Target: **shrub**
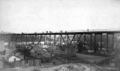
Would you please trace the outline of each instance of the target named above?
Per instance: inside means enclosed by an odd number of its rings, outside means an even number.
[[[40,70],[35,68],[31,71],[40,71]]]

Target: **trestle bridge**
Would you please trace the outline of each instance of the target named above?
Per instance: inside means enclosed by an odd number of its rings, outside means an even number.
[[[43,48],[49,48],[47,47],[55,48],[59,47],[64,50],[65,48],[69,49],[73,49],[68,53],[73,53],[75,48],[76,50],[77,48],[76,53],[88,54],[95,55],[106,56],[110,55],[113,50],[114,50],[115,38],[115,34],[119,34],[120,32],[120,31],[88,31],[84,32],[61,32],[51,33],[53,32],[49,33],[23,33],[19,34],[15,33],[7,34],[1,34],[1,41],[3,37],[5,38],[9,38],[9,44],[10,43],[14,43],[14,44],[16,47],[17,48],[27,49],[32,50],[36,48],[34,46],[32,47],[32,45],[39,45],[37,48],[38,48],[39,51],[39,47],[39,46]],[[36,52],[35,56],[39,56],[39,52],[38,53]],[[29,46],[27,45],[31,46],[31,47],[27,47],[25,46]],[[7,42],[8,40],[8,39],[6,40]],[[19,45],[18,47],[16,46]],[[36,55],[37,53],[38,55]]]

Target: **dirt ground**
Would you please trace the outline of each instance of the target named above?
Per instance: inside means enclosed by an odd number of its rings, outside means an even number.
[[[82,58],[90,63],[78,62],[80,63],[76,62],[78,63],[68,63],[64,64],[66,63],[57,65],[49,64],[42,64],[42,66],[34,66],[22,67],[14,66],[16,67],[12,66],[14,67],[10,66],[13,68],[8,67],[4,68],[1,66],[3,66],[3,62],[0,62],[1,67],[0,70],[1,71],[120,71],[120,70],[117,69],[119,68],[114,67],[114,64],[111,64],[111,66],[107,66],[103,65],[105,66],[100,66],[93,63],[94,61],[98,61],[103,59],[105,59],[97,56],[96,58],[96,56],[92,56],[79,54],[78,57],[79,55],[80,59]]]
[[[0,71],[96,71],[96,68],[93,67],[89,65],[81,64],[64,64],[62,65],[55,66],[49,67],[32,67],[22,68],[18,67],[12,68],[8,68],[2,69],[4,68],[0,69]]]
[[[76,63],[69,63],[71,64],[67,64],[55,65],[51,65],[37,66],[21,67],[7,68],[0,68],[0,71],[119,71],[117,68],[113,67],[103,66],[99,66],[90,64]]]

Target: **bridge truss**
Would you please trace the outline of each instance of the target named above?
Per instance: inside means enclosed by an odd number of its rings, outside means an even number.
[[[113,49],[114,45],[114,36],[116,33],[120,33],[119,31],[91,31],[87,32],[69,32],[53,33],[31,33],[33,34],[29,33],[15,34],[11,34],[11,42],[16,42],[16,44],[22,44],[26,45],[30,44],[47,45],[52,46],[50,45],[54,46],[59,45],[61,46],[66,45],[71,45],[75,44],[77,46],[79,54],[80,53],[86,53],[90,54],[91,53],[95,54],[106,55],[110,53]]]
[[[42,49],[39,47],[46,48],[50,47],[54,49],[55,48],[61,48],[63,50],[67,48],[68,51],[66,52],[73,53],[74,53],[74,49],[77,49],[76,53],[90,54],[95,55],[100,55],[104,56],[109,55],[113,52],[115,43],[115,34],[120,34],[120,31],[90,31],[86,32],[63,32],[51,33],[53,32],[49,33],[23,33],[19,34],[15,33],[11,34],[0,34],[0,40],[4,40],[15,45],[18,50],[19,48],[25,50],[25,49],[29,49],[30,51],[33,50],[37,50]],[[38,53],[35,53],[35,56],[38,56],[39,58],[39,52],[43,52],[41,51],[42,50],[38,51]],[[29,52],[25,51],[24,52],[26,53],[23,53],[29,55]],[[26,58],[25,56],[24,59]],[[62,51],[61,53],[63,53]],[[28,47],[29,46],[31,47]],[[70,49],[72,50],[69,50]]]

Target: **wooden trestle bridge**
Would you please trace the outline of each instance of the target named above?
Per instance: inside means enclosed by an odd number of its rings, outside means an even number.
[[[111,52],[114,46],[114,36],[116,33],[120,33],[120,31],[91,31],[87,32],[63,32],[59,33],[61,32],[55,33],[27,33],[15,34],[17,33],[9,34],[2,34],[0,35],[6,38],[10,37],[9,38],[9,42],[13,42],[17,44],[25,44],[23,45],[32,44],[39,44],[39,45],[44,43],[46,45],[53,45],[51,46],[62,45],[60,46],[67,44],[65,45],[70,45],[74,44],[78,46],[77,47],[80,53],[81,52],[88,53],[101,54],[106,55],[104,54],[109,54],[109,52]]]
[[[17,49],[23,49],[23,53],[28,55],[28,56],[30,55],[29,52],[25,51],[25,49],[28,49],[29,51],[33,50],[37,50],[35,49],[36,47],[37,49],[38,50],[41,48],[39,47],[46,48],[50,47],[53,48],[57,48],[57,47],[62,49],[63,51],[66,47],[67,49],[67,50],[72,48],[72,50],[68,52],[73,53],[75,48],[76,49],[77,49],[76,53],[90,54],[95,55],[101,55],[103,56],[110,55],[113,50],[114,50],[115,38],[115,34],[120,34],[120,31],[88,31],[86,32],[61,32],[51,33],[53,32],[49,33],[22,33],[20,34],[16,33],[4,34],[0,34],[0,40],[5,40],[3,41],[10,43],[8,44],[13,44],[15,45]],[[42,51],[40,51],[38,51],[37,56],[39,57],[39,53],[40,52]],[[37,44],[39,46],[36,46]],[[33,46],[34,44],[35,46]]]

